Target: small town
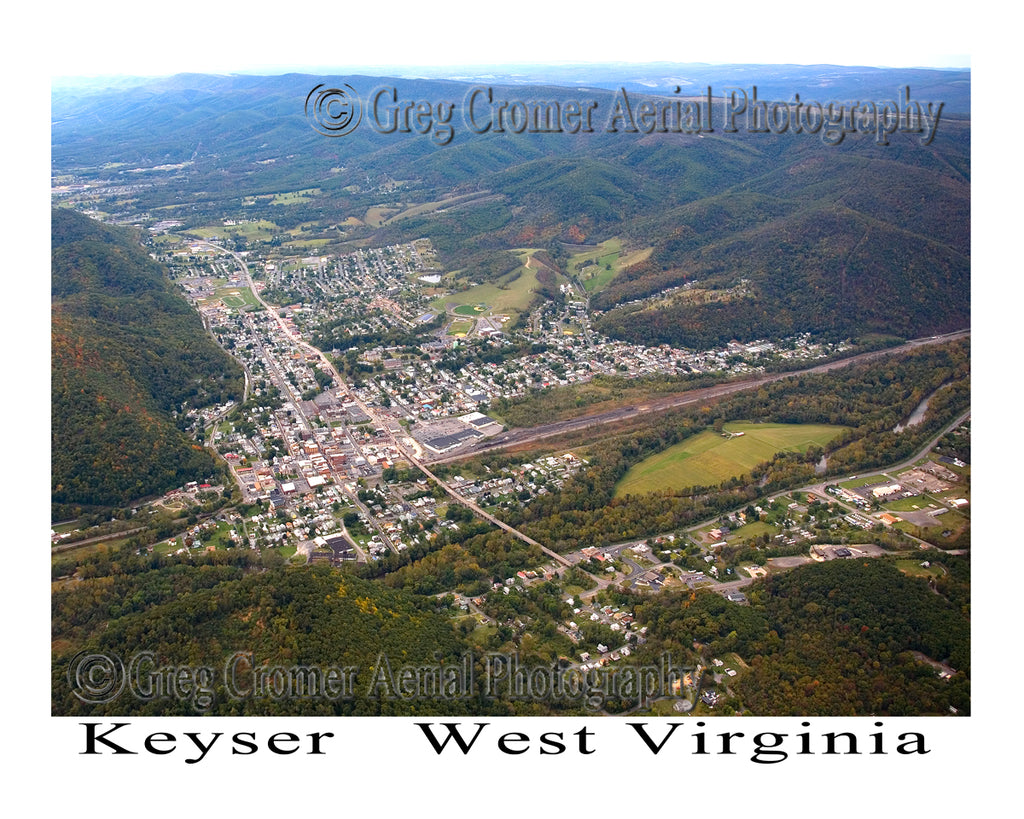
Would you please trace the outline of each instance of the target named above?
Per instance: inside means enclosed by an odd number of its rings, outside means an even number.
[[[440,280],[435,255],[427,239],[400,246],[360,251],[338,259],[322,257],[267,261],[236,254],[204,239],[167,255],[174,277],[220,343],[246,368],[246,402],[190,411],[194,430],[226,460],[247,502],[266,502],[270,521],[249,521],[243,538],[251,547],[284,546],[313,561],[329,551],[324,536],[341,534],[351,542],[347,557],[370,561],[389,551],[401,551],[429,536],[430,528],[459,525],[443,519],[445,504],[431,492],[426,476],[409,474],[410,466],[472,449],[473,444],[503,431],[504,426],[486,413],[493,400],[519,396],[532,389],[583,382],[601,374],[635,377],[657,374],[758,371],[758,358],[776,347],[767,341],[700,353],[663,347],[646,348],[597,337],[590,329],[584,303],[569,301],[557,312],[549,302],[536,310],[520,330],[508,330],[509,315],[464,320],[458,307],[444,317],[430,311],[430,291]],[[554,488],[586,463],[568,452],[483,481],[451,477],[448,490],[488,507],[523,503]],[[347,381],[310,341],[324,327],[339,322],[348,336],[365,342],[331,354],[353,364]],[[418,346],[372,344],[372,338],[432,323],[439,326]],[[811,360],[837,351],[797,338],[781,354]],[[283,308],[270,308],[263,296],[282,293],[304,298]],[[518,357],[522,343],[544,351]]]
[[[810,361],[843,350],[795,338],[779,345],[764,341],[701,353],[664,347],[647,348],[601,338],[591,330],[585,295],[563,284],[564,304],[545,303],[513,329],[510,315],[494,315],[482,304],[437,310],[440,273],[429,241],[360,251],[341,258],[317,257],[269,261],[226,250],[211,240],[188,240],[163,258],[215,337],[244,366],[246,393],[243,403],[187,410],[193,433],[224,458],[250,515],[227,509],[148,549],[180,553],[231,547],[278,553],[287,563],[369,563],[429,544],[446,531],[454,532],[475,514],[498,525],[501,512],[523,507],[587,467],[587,460],[570,450],[480,474],[463,474],[458,463],[430,468],[430,463],[466,451],[507,428],[488,413],[493,402],[547,387],[584,382],[598,375],[642,376],[759,371],[767,354]],[[502,582],[472,581],[456,592],[435,592],[486,628],[523,631],[531,618],[514,614],[531,599],[559,595],[559,631],[578,647],[574,667],[583,673],[612,665],[645,641],[646,627],[635,628],[633,612],[607,602],[606,590],[712,589],[733,603],[746,604],[743,588],[771,568],[788,568],[808,562],[884,555],[874,544],[835,545],[846,531],[890,528],[901,519],[882,504],[905,503],[901,517],[927,526],[968,503],[955,494],[962,462],[927,462],[908,470],[781,494],[707,523],[640,541],[592,544],[517,571]],[[734,655],[692,675],[687,692],[675,692],[675,708],[712,710],[744,663]],[[190,509],[232,490],[193,481],[156,501],[166,509]],[[326,355],[314,346],[327,327],[356,343]],[[430,331],[421,343],[380,343],[426,327]],[[756,545],[782,550],[789,556],[766,558]],[[291,302],[280,309],[264,300],[270,295]],[[525,602],[508,609],[508,600],[519,597]],[[347,364],[344,377],[331,360]]]

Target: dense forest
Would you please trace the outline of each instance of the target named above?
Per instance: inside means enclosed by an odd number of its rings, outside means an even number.
[[[323,566],[286,568],[244,550],[181,558],[135,555],[128,549],[90,556],[77,565],[75,578],[56,577],[52,597],[52,712],[73,715],[221,714],[322,714],[355,715],[587,713],[581,700],[511,701],[483,686],[488,652],[514,653],[525,667],[555,667],[577,652],[616,639],[606,626],[586,622],[575,646],[556,626],[572,615],[556,584],[545,581],[513,595],[488,594],[481,606],[497,623],[483,643],[471,639],[465,620],[452,617],[450,596],[420,594],[394,586],[407,584],[399,571],[394,582],[382,583]],[[666,656],[689,668],[734,651],[743,658],[746,671],[720,706],[722,713],[742,712],[765,715],[933,714],[970,712],[969,558],[945,555],[938,559],[946,572],[937,582],[906,576],[887,559],[834,561],[772,576],[747,588],[750,605],[738,605],[710,591],[664,591],[655,596],[613,587],[602,593],[605,601],[632,609],[647,634],[625,665],[656,665]],[[85,656],[100,654],[136,666],[145,682],[159,678],[158,669],[210,669],[210,679],[200,688],[141,696],[129,689],[105,702],[84,702],[71,686],[69,670]],[[295,669],[353,668],[349,686],[330,695],[275,695],[273,687],[255,691],[253,673],[277,674],[277,685]],[[401,669],[457,669],[455,695],[399,696],[393,683]],[[454,574],[480,570],[463,562],[464,550],[450,545],[435,556]],[[937,662],[953,673],[947,681],[936,675]],[[637,703],[605,701],[611,712]]]
[[[953,707],[960,713],[969,713],[970,625],[966,613],[918,578],[907,577],[885,561],[835,561],[774,576],[753,598],[753,606],[771,625],[771,631],[750,647],[752,672],[743,680],[739,691],[745,705],[758,713],[814,715],[848,715],[868,713],[943,714]],[[947,663],[958,673],[947,683],[914,652],[934,661]]]
[[[192,307],[173,289],[160,266],[146,255],[128,230],[106,226],[66,209],[52,210],[51,393],[52,502],[65,515],[77,507],[121,505],[215,473],[214,458],[186,436],[179,427],[182,414],[188,408],[242,398],[241,368],[209,337]]]
[[[55,586],[52,597],[53,663],[53,711],[64,714],[353,714],[404,714],[464,710],[459,703],[419,699],[410,704],[383,696],[366,696],[378,657],[382,653],[396,666],[456,661],[465,648],[436,598],[414,596],[323,567],[259,569],[258,559],[242,551],[215,554],[188,561],[123,554],[89,564],[80,570],[81,581]],[[149,701],[128,695],[102,705],[85,705],[71,692],[65,671],[81,646],[118,657],[126,664],[140,651],[153,652],[158,664],[215,668],[217,684],[211,686],[213,702],[206,707],[189,697],[157,697]],[[307,665],[359,668],[358,685],[350,696],[301,697],[240,696],[225,685],[224,664],[237,652],[252,653],[255,666],[286,668]],[[247,661],[238,674],[252,688],[251,666]]]
[[[649,640],[633,660],[652,663],[665,652],[679,657],[696,648],[698,660],[706,666],[711,658],[737,651],[749,667],[723,705],[724,713],[745,710],[755,714],[794,715],[824,715],[887,714],[920,715],[970,712],[970,677],[969,558],[947,555],[940,559],[948,571],[941,582],[930,586],[925,580],[904,575],[889,560],[838,560],[781,573],[747,588],[750,606],[737,605],[712,592],[671,592],[642,598],[616,591],[617,603],[634,603],[638,620],[648,626]],[[949,680],[940,679],[932,663],[946,663],[955,672]]]

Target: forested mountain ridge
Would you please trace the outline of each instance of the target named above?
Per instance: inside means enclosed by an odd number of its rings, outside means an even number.
[[[176,425],[171,412],[242,396],[241,368],[207,335],[197,314],[164,277],[162,268],[139,247],[129,231],[100,224],[67,209],[52,210],[51,303],[51,389],[52,503],[56,506],[122,505],[215,472],[213,457],[187,437]]]
[[[619,237],[629,249],[651,248],[650,256],[621,270],[591,299],[600,332],[629,341],[706,348],[726,342],[807,332],[845,338],[880,333],[907,338],[969,327],[970,200],[969,72],[871,70],[820,66],[678,67],[672,72],[695,95],[709,84],[717,95],[746,76],[767,98],[833,93],[836,100],[895,98],[906,91],[915,102],[948,101],[930,141],[899,131],[884,145],[871,133],[849,133],[835,146],[811,134],[752,132],[742,116],[736,133],[724,130],[721,97],[710,106],[712,128],[703,133],[608,131],[609,114],[628,92],[629,105],[664,105],[674,97],[666,66],[593,70],[594,86],[495,76],[488,85],[496,100],[561,104],[592,99],[597,108],[589,133],[473,132],[466,114],[466,96],[481,85],[462,80],[364,76],[324,77],[296,74],[275,77],[182,75],[104,91],[54,92],[53,159],[56,172],[104,186],[132,185],[130,208],[150,212],[157,207],[194,228],[229,218],[271,220],[281,232],[314,224],[320,252],[347,252],[360,243],[387,244],[429,236],[447,269],[471,273],[518,246],[542,247],[567,264],[569,247]],[[370,96],[381,87],[394,88],[399,99],[451,103],[452,140],[439,145],[430,132],[385,132],[371,124]],[[312,86],[345,82],[358,91],[365,110],[364,122],[344,139],[327,139],[308,126],[302,104]],[[476,193],[476,199],[452,210],[441,208],[377,226],[364,221],[368,210],[382,204],[401,210],[455,194]],[[298,189],[308,192],[291,206],[245,202],[244,197]],[[663,299],[666,290],[689,285],[700,293]],[[610,82],[615,70],[622,71],[622,84]],[[116,193],[110,208],[126,207]]]

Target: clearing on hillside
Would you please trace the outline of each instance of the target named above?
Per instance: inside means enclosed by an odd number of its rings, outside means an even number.
[[[522,313],[528,310],[540,285],[538,281],[538,263],[530,263],[530,252],[521,255],[522,266],[514,269],[495,282],[479,284],[457,293],[440,297],[431,303],[431,308],[440,312],[446,310],[447,305],[454,305],[453,312],[463,316],[504,315],[511,313]],[[560,274],[550,274],[557,276],[556,282],[564,281]]]
[[[648,257],[654,248],[648,247],[624,253],[621,240],[613,238],[570,256],[567,267],[569,275],[577,277],[588,293],[596,293],[604,288],[624,269]]]

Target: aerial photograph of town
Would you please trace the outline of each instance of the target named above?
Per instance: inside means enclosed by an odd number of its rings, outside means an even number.
[[[648,772],[727,770],[761,784],[788,766],[833,779],[847,771],[917,779],[958,763],[972,717],[972,73],[968,42],[943,41],[944,55],[806,51],[721,49],[721,59],[681,47],[615,51],[613,34],[557,58],[518,57],[469,25],[462,49],[348,56],[198,52],[160,63],[105,62],[53,71],[50,81],[50,712],[66,735],[61,753],[95,777],[149,758],[158,777],[218,761],[230,775],[319,776],[327,764],[388,769],[414,765],[433,801],[480,754],[522,781],[564,772],[590,778],[595,766],[643,759]],[[400,30],[428,23],[422,8]]]

